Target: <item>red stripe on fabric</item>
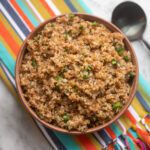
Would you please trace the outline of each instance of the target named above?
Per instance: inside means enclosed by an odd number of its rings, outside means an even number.
[[[40,0],[43,5],[47,10],[50,14],[50,16],[53,16],[51,17],[55,16],[55,14],[46,2],[45,0]]]
[[[116,137],[115,133],[113,132],[111,128],[107,127],[104,129],[108,132],[112,139],[115,139]]]
[[[10,47],[16,56],[17,56],[18,52],[19,52],[19,48],[20,48],[18,44],[16,42],[12,37],[8,30],[7,30],[4,25],[0,20],[0,26],[1,24],[0,29],[0,33],[6,42]]]
[[[85,135],[77,135],[79,136],[75,136],[77,141],[87,150],[97,150],[96,146],[92,143],[90,139]]]
[[[136,120],[135,119],[129,111],[127,110],[125,113],[125,114],[127,117],[128,118],[129,118],[132,123],[136,124]]]
[[[34,27],[32,23],[31,22],[24,13],[18,5],[15,0],[10,0],[11,4],[12,4],[19,14],[27,24],[30,28],[32,31],[34,28]]]
[[[114,147],[114,145],[113,144],[109,144],[108,146],[108,150],[115,150]]]
[[[127,132],[127,134],[133,141],[134,138],[131,133]]]
[[[150,118],[146,117],[145,118],[144,117],[145,121],[146,124],[150,124]]]

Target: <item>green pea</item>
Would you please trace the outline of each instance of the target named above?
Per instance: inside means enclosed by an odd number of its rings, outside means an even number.
[[[117,65],[117,61],[114,59],[113,58],[111,62],[112,64],[112,65],[116,66]]]
[[[135,75],[135,73],[131,71],[128,73],[128,77],[131,79],[133,79]]]
[[[96,26],[97,24],[97,22],[95,20],[93,23],[92,21],[92,26]]]
[[[114,103],[112,106],[113,109],[116,110],[121,108],[122,106],[121,102],[117,101],[119,102]]]
[[[126,62],[130,61],[129,60],[129,57],[127,56],[125,56],[123,57]]]
[[[117,51],[119,55],[122,55],[125,49],[122,47],[118,47],[120,48],[116,48],[116,52]]]
[[[67,113],[66,112],[63,116],[63,120],[65,123],[68,122],[70,118],[69,117]]]

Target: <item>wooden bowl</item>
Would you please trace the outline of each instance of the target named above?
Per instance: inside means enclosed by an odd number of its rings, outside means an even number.
[[[20,83],[19,74],[20,68],[26,49],[27,44],[27,40],[33,38],[37,33],[38,32],[43,29],[43,28],[47,23],[55,21],[58,16],[41,23],[37,28],[36,28],[32,31],[23,43],[17,58],[15,74],[17,90],[20,97],[21,101],[29,113],[31,114],[33,118],[37,119],[40,123],[48,128],[61,132],[69,134],[83,134],[82,132],[76,131],[69,131],[65,129],[55,126],[44,121],[39,118],[36,114],[28,105],[23,95],[23,94]],[[127,109],[131,103],[133,99],[136,92],[138,79],[138,65],[137,58],[135,54],[134,50],[131,45],[129,41],[125,35],[124,41],[126,48],[131,52],[132,60],[133,63],[136,67],[136,75],[133,82],[130,93],[128,102],[126,104],[121,110],[113,119],[106,123],[93,128],[88,129],[85,133],[91,133],[102,129],[109,125],[118,119]],[[109,29],[113,32],[114,31],[121,32],[119,33],[123,34],[116,26],[111,23],[104,20],[98,17],[87,14],[76,13],[74,14],[86,20],[91,21],[95,21],[103,24]],[[61,16],[63,16],[62,14]]]

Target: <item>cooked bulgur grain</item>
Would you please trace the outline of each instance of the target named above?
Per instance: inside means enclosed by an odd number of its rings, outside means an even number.
[[[28,43],[25,55],[22,62],[20,73],[20,81],[24,96],[28,104],[36,113],[40,118],[49,123],[69,130],[85,131],[85,130],[105,123],[113,118],[128,101],[132,81],[134,77],[135,68],[131,60],[131,54],[125,47],[123,42],[124,36],[117,32],[112,32],[102,24],[95,22],[86,21],[77,16],[71,15],[65,15],[67,16],[58,17],[55,22],[46,24],[42,31],[41,31],[32,39],[28,40]]]

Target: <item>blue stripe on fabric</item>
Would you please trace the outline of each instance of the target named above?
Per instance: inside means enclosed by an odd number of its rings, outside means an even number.
[[[113,142],[112,141],[112,140],[105,131],[106,130],[101,130],[98,132],[101,137],[105,142],[107,145]]]
[[[118,145],[120,144],[115,143],[114,145],[114,149],[117,150],[121,150],[120,146]]]
[[[11,23],[2,11],[0,9],[0,11],[4,17],[7,21],[8,23],[9,21],[9,24],[13,29],[15,32],[15,33],[21,38],[19,39],[23,41],[22,37],[18,34],[17,30],[13,27]]]
[[[64,0],[67,5],[68,5],[72,12],[77,12],[76,8],[74,7],[70,1],[71,0]]]
[[[14,77],[15,64],[15,60],[13,60],[13,59],[10,55],[7,50],[1,42],[0,43],[0,58],[1,58],[5,65],[8,69],[12,76]]]
[[[82,5],[81,6],[86,12],[87,13],[93,14],[92,13],[92,12],[83,1],[84,0],[78,0],[76,1],[80,4],[78,5]]]
[[[13,87],[16,92],[16,86],[15,86],[10,78],[10,75],[14,81],[14,78],[13,78],[11,73],[10,73],[8,69],[1,58],[0,59],[0,66],[3,72],[10,83]]]
[[[58,149],[62,150],[66,150],[65,146],[64,146],[58,138],[54,133],[53,131],[45,127],[44,127],[49,136],[51,137],[55,144],[57,144]]]
[[[26,8],[26,4],[25,6],[22,0],[16,0],[16,1],[19,6],[23,11],[28,18],[32,23],[34,26],[38,26],[39,25],[39,21],[35,18],[28,8],[27,6]]]
[[[54,134],[55,132],[55,134],[67,149],[68,150],[81,150],[81,147],[79,145],[71,135],[60,133],[55,131]]]
[[[116,135],[116,137],[118,137],[122,134],[120,130],[115,123],[112,123],[109,127],[111,128]]]
[[[129,128],[128,131],[134,138],[138,138],[138,136],[136,132],[134,132],[136,131],[131,128]]]
[[[138,90],[136,93],[136,97],[137,97],[139,101],[145,109],[146,111],[150,112],[150,107],[148,105],[139,92]]]
[[[145,91],[146,93],[150,98],[150,83],[149,83],[145,80],[141,74],[139,74],[139,82],[142,87],[144,89],[144,93]]]
[[[8,2],[9,1],[3,0],[1,0],[1,3],[3,6],[11,16],[18,26],[26,36],[29,34],[29,31],[25,25],[14,10],[13,9]]]

